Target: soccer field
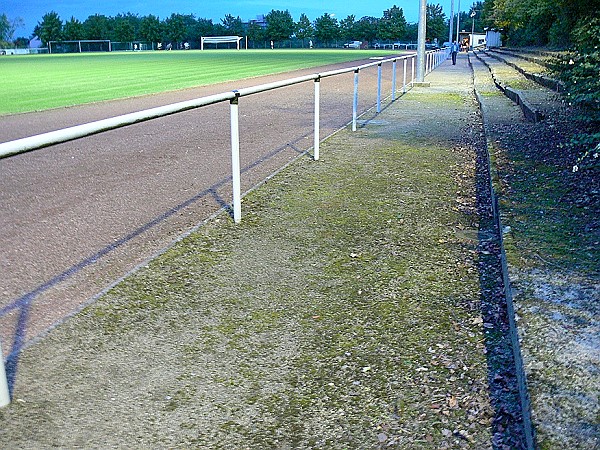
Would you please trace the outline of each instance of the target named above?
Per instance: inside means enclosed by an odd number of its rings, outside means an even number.
[[[231,50],[95,53],[4,57],[0,60],[3,88],[0,92],[0,114],[10,114],[40,110],[113,99],[129,97],[236,80],[245,78],[367,58],[373,56],[384,56],[394,54],[390,51],[324,50]]]

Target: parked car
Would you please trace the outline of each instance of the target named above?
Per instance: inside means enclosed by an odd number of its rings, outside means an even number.
[[[352,42],[344,44],[344,48],[355,48],[357,49],[361,47],[362,42],[360,41],[352,41]]]

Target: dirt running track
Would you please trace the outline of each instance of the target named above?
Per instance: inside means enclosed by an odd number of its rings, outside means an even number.
[[[67,316],[77,311],[113,282],[166,247],[179,236],[231,202],[229,126],[229,104],[226,102],[0,160],[0,334],[4,355],[11,355],[8,366],[13,377],[18,353],[23,347]],[[247,190],[313,145],[313,82],[302,84],[240,99],[241,164],[243,169],[242,191]],[[315,72],[316,68],[296,72],[125,100],[107,102],[43,112],[0,117],[0,138],[2,142],[157,106]],[[321,80],[321,139],[350,122],[352,113],[353,73]],[[359,112],[373,106],[376,100],[377,66],[361,71],[359,86]],[[388,96],[391,90],[391,64],[383,64],[383,95]],[[398,64],[398,87],[402,82],[402,65]],[[323,71],[343,66],[327,66]]]

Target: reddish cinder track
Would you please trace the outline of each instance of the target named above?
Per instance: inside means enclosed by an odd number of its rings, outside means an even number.
[[[0,266],[2,274],[0,288],[0,337],[5,355],[15,355],[29,342],[92,300],[99,292],[166,247],[180,235],[231,202],[229,128],[229,104],[223,103],[139,124],[0,160]],[[312,146],[313,142],[313,84],[309,82],[243,98],[240,103],[242,190],[247,190]],[[0,138],[2,142],[153,107],[317,72],[314,68],[301,71],[131,99],[1,117]],[[353,73],[321,80],[321,139],[344,126],[352,116]],[[374,104],[376,97],[376,66],[360,72],[359,112]],[[387,64],[383,76],[385,96],[391,91],[391,64]],[[359,65],[354,62],[320,69],[326,70]]]

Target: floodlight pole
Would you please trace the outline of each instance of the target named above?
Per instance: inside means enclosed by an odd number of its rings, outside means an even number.
[[[472,30],[470,40],[470,50],[473,51],[474,47],[473,43],[474,39],[474,19],[476,15],[475,9],[471,14],[472,22]]]
[[[417,59],[417,83],[423,83],[425,74],[425,63],[426,65],[425,56],[426,25],[426,0],[420,0],[419,18],[418,27]]]
[[[458,0],[457,20],[456,29],[456,42],[459,43],[460,43],[460,33],[459,35],[460,27],[460,0]]]
[[[453,28],[454,22],[453,24],[454,18],[454,0],[451,0],[451,10],[449,26],[449,41],[451,45],[453,41],[452,36],[453,38]]]

